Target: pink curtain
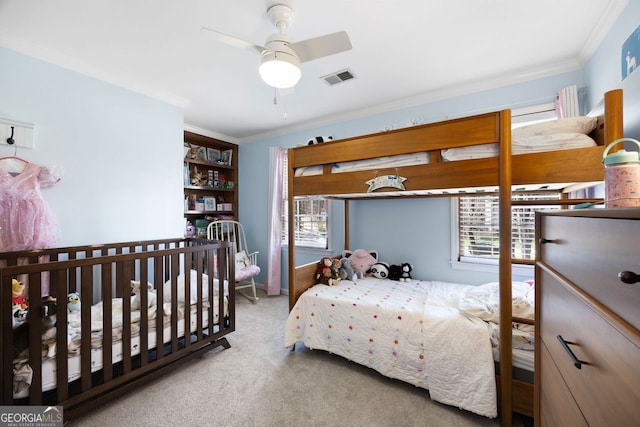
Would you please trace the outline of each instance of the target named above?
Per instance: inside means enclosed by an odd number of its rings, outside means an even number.
[[[287,154],[287,150],[279,147],[270,147],[269,153],[270,159],[270,171],[269,196],[270,206],[268,214],[269,226],[268,257],[268,267],[265,288],[267,295],[279,295],[281,291],[281,251],[282,231],[281,226],[283,191],[283,172],[285,157]]]

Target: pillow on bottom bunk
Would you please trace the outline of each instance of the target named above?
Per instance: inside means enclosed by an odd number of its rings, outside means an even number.
[[[499,323],[499,301],[500,299],[498,282],[493,282],[469,288],[461,299],[459,309],[465,313],[477,317],[483,320]],[[512,282],[512,316],[529,319],[534,319],[534,308],[535,294],[534,287],[524,282]]]

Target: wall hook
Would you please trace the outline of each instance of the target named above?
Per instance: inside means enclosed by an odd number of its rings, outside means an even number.
[[[13,140],[14,132],[14,126],[11,126],[11,133],[10,137],[6,139],[6,141],[9,145],[13,145],[15,142],[14,138]]]

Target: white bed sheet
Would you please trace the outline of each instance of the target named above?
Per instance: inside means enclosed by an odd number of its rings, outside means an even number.
[[[326,350],[373,369],[389,377],[399,379],[429,390],[432,399],[489,417],[497,416],[497,401],[494,364],[490,338],[490,327],[486,322],[463,313],[457,307],[457,302],[472,285],[466,285],[415,280],[408,283],[366,277],[355,282],[342,281],[335,287],[317,285],[305,292],[296,303],[286,322],[284,345],[288,347],[301,340],[308,348]]]

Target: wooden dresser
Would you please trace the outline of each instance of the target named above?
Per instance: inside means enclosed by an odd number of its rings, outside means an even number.
[[[537,256],[536,263],[536,306],[535,391],[534,419],[537,426],[640,426],[640,208],[618,209],[590,209],[538,213],[536,217]]]

